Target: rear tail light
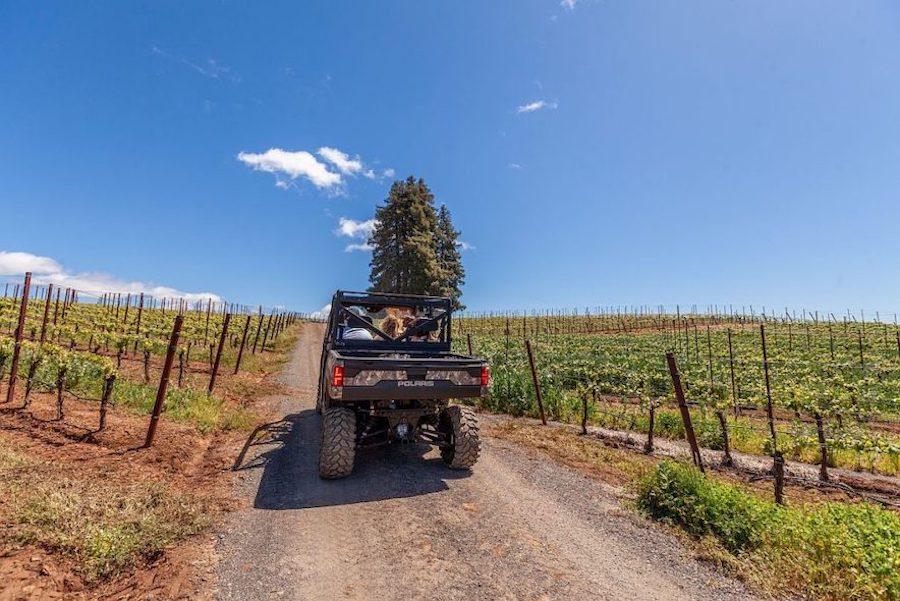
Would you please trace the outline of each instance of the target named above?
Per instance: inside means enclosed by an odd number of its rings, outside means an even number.
[[[344,384],[344,367],[339,365],[335,365],[333,369],[332,380],[332,385],[336,387],[342,387]]]
[[[480,381],[482,386],[489,386],[490,377],[489,368],[486,366],[482,367]]]

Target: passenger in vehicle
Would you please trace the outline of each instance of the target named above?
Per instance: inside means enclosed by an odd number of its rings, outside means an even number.
[[[381,323],[381,330],[391,338],[393,339],[400,335],[403,327],[402,324],[402,320],[396,315],[389,313],[383,320]]]
[[[373,340],[373,335],[368,329],[358,326],[350,326],[344,330],[343,339],[346,340]],[[373,322],[372,318],[362,309],[358,307],[351,307],[349,311],[367,323],[372,324]]]

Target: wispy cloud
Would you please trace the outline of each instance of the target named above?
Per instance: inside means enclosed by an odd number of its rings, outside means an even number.
[[[391,178],[395,177],[395,170],[392,168],[388,168],[383,170],[382,174],[384,178]]]
[[[467,242],[461,240],[456,242],[456,246],[462,251],[476,250],[475,246]]]
[[[554,110],[558,108],[558,102],[550,102],[543,100],[537,100],[526,104],[516,107],[516,112],[519,114],[535,112],[541,110],[547,109],[548,110]]]
[[[560,3],[561,6],[568,10],[574,10],[578,1],[579,0],[561,0]]]
[[[522,165],[519,164],[514,162],[507,163],[509,168],[515,170],[521,170],[523,169]]]
[[[209,79],[219,79],[226,80],[236,83],[240,83],[242,79],[241,75],[231,68],[220,63],[214,59],[210,58],[203,62],[195,62],[181,55],[176,55],[166,51],[154,45],[151,50],[156,55],[166,59],[180,64],[192,70]]]
[[[357,251],[364,252],[370,252],[375,248],[368,243],[350,243],[345,248],[345,252],[353,252]]]
[[[105,292],[138,294],[143,293],[157,297],[182,298],[190,302],[211,299],[216,303],[222,302],[221,296],[206,292],[186,292],[173,288],[156,284],[137,281],[127,281],[105,273],[93,272],[71,272],[54,259],[25,252],[11,251],[0,251],[0,276],[18,276],[30,271],[33,275],[33,282],[42,285],[52,283],[59,286],[75,288],[86,296],[97,296]]]
[[[334,232],[337,236],[350,238],[359,240],[361,241],[348,244],[345,248],[345,252],[353,252],[357,251],[368,252],[372,250],[372,246],[368,242],[377,224],[376,219],[371,219],[363,221],[358,221],[344,217],[340,217],[338,227]]]

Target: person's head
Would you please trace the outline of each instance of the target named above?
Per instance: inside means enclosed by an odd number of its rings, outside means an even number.
[[[396,338],[399,334],[403,326],[401,319],[395,315],[388,314],[381,323],[381,330],[386,334],[392,338]]]

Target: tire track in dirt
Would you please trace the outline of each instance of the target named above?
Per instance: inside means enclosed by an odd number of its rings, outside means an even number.
[[[636,599],[669,600],[754,598],[743,586],[693,559],[685,547],[653,524],[620,508],[613,489],[540,455],[496,439],[485,439],[482,457],[471,473],[448,470],[435,451],[417,444],[358,453],[355,472],[345,480],[323,481],[317,475],[319,419],[314,410],[322,325],[307,323],[283,376],[297,397],[276,396],[266,401],[283,419],[261,429],[237,466],[243,477],[238,489],[251,506],[234,513],[219,541],[218,600],[295,599],[439,599]]]

